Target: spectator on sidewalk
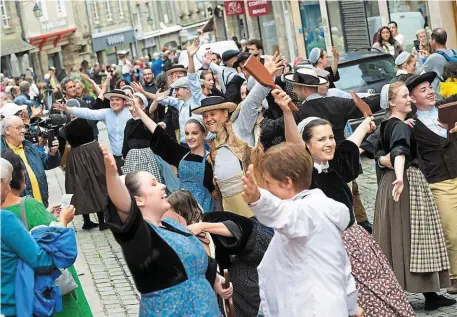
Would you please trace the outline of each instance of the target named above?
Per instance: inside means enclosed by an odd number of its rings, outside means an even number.
[[[420,74],[432,71],[438,75],[432,83],[432,86],[435,92],[435,99],[438,101],[443,99],[440,93],[440,83],[443,79],[443,73],[445,65],[449,62],[453,61],[457,61],[457,52],[453,49],[446,47],[447,37],[447,32],[441,28],[437,28],[432,31],[430,44],[432,49],[435,53],[430,55],[422,66],[418,68],[417,73]]]
[[[154,74],[154,78],[156,78],[162,73],[163,69],[164,62],[161,57],[161,54],[157,52],[156,51],[153,55],[153,60],[151,63],[151,67]]]
[[[378,32],[377,33],[377,38],[376,42],[373,43],[372,47],[381,51],[389,54],[396,58],[403,50],[401,46],[394,38],[389,28],[390,27],[385,26],[381,28],[380,28]]]
[[[405,39],[404,35],[400,34],[398,31],[398,26],[396,22],[394,21],[390,21],[388,24],[388,28],[389,28],[393,37],[398,43],[401,47],[403,49],[405,41]]]
[[[61,161],[60,153],[58,153],[57,140],[53,141],[53,147],[49,148],[49,153],[45,153],[39,152],[32,142],[25,140],[25,129],[23,121],[18,116],[11,116],[6,118],[2,121],[1,134],[1,145],[2,149],[9,148],[15,153],[20,156],[26,168],[26,187],[24,193],[26,195],[32,196],[37,200],[48,206],[48,199],[49,197],[47,179],[45,171],[59,166]]]
[[[95,63],[94,66],[93,70],[90,77],[92,78],[97,85],[101,85],[102,81],[101,68],[99,64],[100,63]]]
[[[252,39],[247,42],[247,49],[250,54],[255,56],[263,65],[264,63],[264,58],[261,57],[262,49],[263,51],[263,46],[261,41],[257,39]]]

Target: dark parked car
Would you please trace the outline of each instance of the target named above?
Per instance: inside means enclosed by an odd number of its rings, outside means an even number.
[[[393,56],[376,50],[371,50],[368,52],[355,52],[340,57],[338,69],[340,76],[340,80],[335,83],[335,87],[348,92],[373,93],[380,93],[382,88],[385,84],[389,84],[396,74],[395,64]],[[376,124],[378,125],[384,119],[385,111],[382,110],[374,114]],[[351,127],[354,129],[363,121],[363,117],[359,119],[350,120]]]
[[[385,84],[389,84],[396,75],[395,63],[392,55],[380,51],[372,48],[364,48],[348,54],[340,56],[338,68],[340,80],[334,83],[337,88],[347,92],[365,93],[369,93],[373,94],[380,93],[382,88]],[[384,119],[385,111],[382,110],[374,114],[376,124],[378,125]],[[350,123],[353,130],[363,121],[363,118],[350,120]],[[329,59],[329,66],[333,62]]]

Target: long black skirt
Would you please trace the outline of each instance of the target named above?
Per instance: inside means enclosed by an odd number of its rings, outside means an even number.
[[[107,191],[104,162],[103,155],[101,150],[97,141],[79,146],[70,150],[67,159],[65,185],[66,193],[73,194],[72,203],[75,207],[75,214],[89,214],[104,211],[107,205]]]

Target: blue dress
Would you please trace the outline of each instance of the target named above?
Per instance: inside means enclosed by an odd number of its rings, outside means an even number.
[[[220,315],[215,293],[205,276],[208,265],[208,258],[201,242],[194,236],[183,235],[180,231],[187,233],[187,229],[172,219],[167,219],[163,221],[178,230],[173,230],[149,224],[156,232],[176,253],[184,266],[188,280],[168,288],[145,294],[141,296],[139,317],[174,317],[178,316],[195,317],[215,317]]]
[[[193,196],[203,209],[204,213],[213,211],[215,206],[215,202],[207,188],[204,185],[204,180],[206,161],[206,153],[204,154],[201,162],[187,161],[185,159],[190,152],[185,155],[179,164],[179,171],[180,187],[187,190],[191,192]]]

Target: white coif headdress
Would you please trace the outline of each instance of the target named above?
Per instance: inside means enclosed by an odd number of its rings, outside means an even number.
[[[303,136],[303,133],[306,126],[311,122],[315,120],[320,119],[321,118],[315,117],[307,117],[298,124],[298,127],[300,135]]]

